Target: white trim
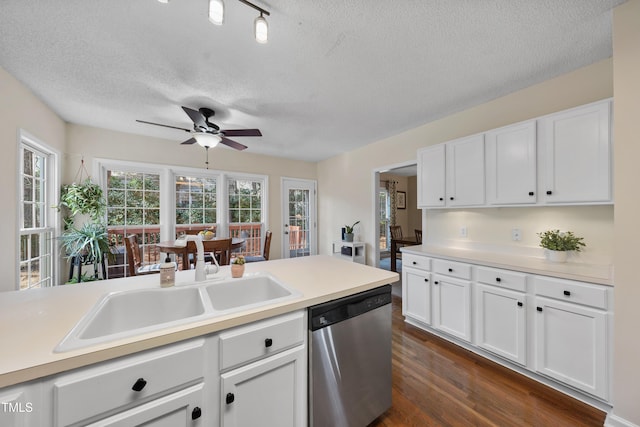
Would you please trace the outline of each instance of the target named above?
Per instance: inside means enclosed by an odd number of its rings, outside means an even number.
[[[54,238],[58,237],[61,231],[60,222],[60,215],[57,209],[50,207],[58,204],[61,178],[60,179],[61,168],[59,163],[61,158],[61,152],[45,143],[24,129],[19,128],[17,131],[17,159],[16,163],[17,167],[16,192],[20,201],[21,199],[23,166],[22,161],[22,144],[27,145],[47,156],[46,172],[46,191],[44,205],[48,210],[46,214],[47,218],[47,226],[52,229]],[[14,240],[16,243],[15,264],[16,268],[15,275],[15,284],[16,290],[20,290],[20,240],[22,225],[22,220],[21,216],[22,208],[18,207],[16,217],[16,229]],[[62,271],[58,262],[59,258],[59,245],[54,243],[52,246],[51,259],[51,275],[52,281],[51,286],[55,286],[62,283],[60,275]]]
[[[605,418],[604,427],[639,427],[638,425],[631,422],[625,419],[615,415],[609,412]]]
[[[317,198],[317,181],[315,180],[281,176],[280,191],[281,197],[280,201],[281,211],[281,220],[284,225],[286,212],[284,207],[285,203],[285,181],[298,182],[313,186],[313,213],[312,211],[313,228],[311,234],[311,241],[309,247],[310,251],[310,255],[316,255],[318,252],[318,246],[317,213],[318,209]],[[281,257],[286,259],[286,250],[288,249],[288,245],[285,241],[284,236],[284,230],[281,229]]]
[[[373,253],[373,264],[375,267],[379,267],[380,254],[380,250],[378,242],[379,236],[378,226],[380,218],[378,208],[378,195],[380,188],[380,173],[393,173],[393,170],[409,166],[417,165],[417,159],[407,161],[375,168],[372,171],[372,189],[371,187],[372,194],[373,206],[374,208],[372,214],[373,234],[372,245],[374,250],[369,253]]]

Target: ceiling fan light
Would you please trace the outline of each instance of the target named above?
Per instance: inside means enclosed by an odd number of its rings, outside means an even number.
[[[218,145],[221,140],[221,137],[217,135],[203,132],[196,132],[193,136],[198,144],[204,147],[212,148]]]
[[[166,4],[169,3],[170,0],[157,0],[161,3],[162,3]]]
[[[255,19],[254,24],[254,30],[255,38],[258,43],[265,44],[268,42],[268,24],[261,12],[260,16]]]
[[[224,4],[223,0],[210,0],[209,5],[209,21],[216,25],[222,25],[224,21]]]

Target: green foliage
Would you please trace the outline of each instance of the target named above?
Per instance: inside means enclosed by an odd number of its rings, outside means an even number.
[[[84,256],[96,263],[103,259],[104,254],[112,256],[109,247],[109,239],[106,226],[101,223],[85,223],[80,229],[70,226],[59,238],[68,258],[79,256]]]
[[[349,226],[345,225],[345,232],[348,234],[353,234],[354,228],[356,225],[360,223],[360,221],[356,221],[352,226]]]
[[[537,234],[540,238],[540,246],[546,249],[558,251],[574,251],[579,252],[587,245],[583,242],[583,238],[575,236],[572,231],[562,232],[558,230],[548,230]]]
[[[89,282],[99,280],[93,275],[88,274],[84,273],[83,272],[80,278],[80,282],[78,282],[78,278],[75,275],[67,282],[64,284],[76,284],[82,282]]]
[[[244,256],[242,255],[238,255],[233,261],[232,263],[234,264],[241,265],[245,264],[246,261]]]
[[[60,197],[60,202],[57,208],[65,207],[70,211],[71,217],[80,214],[89,215],[93,221],[100,221],[105,213],[106,206],[106,202],[104,198],[102,189],[98,184],[93,184],[89,178],[80,184],[75,183],[63,186]],[[65,223],[70,223],[66,219]]]

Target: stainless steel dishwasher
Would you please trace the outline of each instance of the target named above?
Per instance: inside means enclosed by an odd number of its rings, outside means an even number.
[[[381,287],[309,308],[309,423],[311,427],[365,427],[391,407],[391,285]]]

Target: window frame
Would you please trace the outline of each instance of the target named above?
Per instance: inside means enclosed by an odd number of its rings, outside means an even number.
[[[50,250],[51,257],[50,264],[51,287],[56,286],[62,283],[60,274],[62,270],[59,260],[59,245],[54,243],[61,231],[60,221],[61,217],[57,209],[52,208],[59,201],[60,175],[60,163],[61,155],[59,151],[22,129],[18,129],[17,142],[17,172],[16,189],[19,202],[22,206],[24,194],[23,182],[24,176],[24,152],[25,148],[32,150],[45,157],[45,184],[43,189],[43,227],[38,227],[39,230],[51,232],[52,240]],[[21,274],[21,236],[36,234],[27,232],[23,227],[24,222],[23,209],[21,205],[16,214],[16,251],[15,290],[22,290],[34,289],[34,287],[21,288],[20,278]]]

